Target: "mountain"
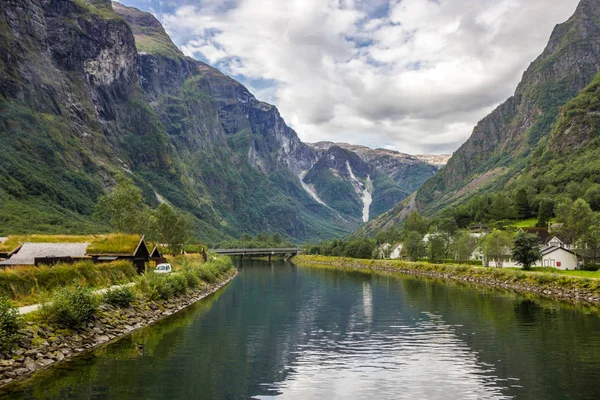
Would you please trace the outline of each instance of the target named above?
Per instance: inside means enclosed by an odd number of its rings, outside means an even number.
[[[446,162],[449,156],[415,156],[384,149],[376,149],[344,143],[318,142],[309,145],[317,151],[319,160],[302,180],[311,186],[317,197],[337,210],[341,210],[350,217],[360,215],[365,222],[387,211],[416,190]]]
[[[189,213],[194,221],[194,233],[199,239],[214,241],[262,231],[279,232],[292,239],[305,240],[345,235],[363,223],[365,199],[372,189],[373,203],[367,210],[369,216],[380,214],[412,191],[438,168],[420,160],[406,160],[406,171],[417,171],[418,177],[403,176],[401,162],[387,174],[353,152],[342,148],[322,150],[301,142],[296,133],[288,127],[275,107],[257,100],[243,85],[206,64],[182,55],[158,21],[150,14],[106,0],[13,0],[0,3],[0,142],[0,233],[43,232],[95,232],[109,230],[92,216],[97,199],[115,185],[117,175],[126,175],[143,190],[147,203],[153,206],[164,200]],[[337,171],[344,181],[328,194],[323,187],[329,171]],[[341,164],[328,159],[339,156]]]
[[[556,26],[544,51],[527,69],[513,96],[499,106],[475,127],[471,136],[453,155],[440,172],[430,179],[412,196],[381,217],[361,229],[361,234],[370,234],[401,222],[408,213],[417,210],[426,215],[435,215],[441,212],[450,213],[459,206],[479,196],[502,193],[509,194],[520,188],[526,189],[533,203],[539,203],[543,198],[555,196],[572,179],[574,183],[587,179],[600,184],[597,176],[582,174],[565,179],[555,176],[584,159],[597,163],[588,158],[591,144],[599,132],[593,122],[596,110],[582,105],[581,98],[591,99],[595,86],[587,88],[594,80],[600,66],[600,2],[593,0],[582,0],[571,18],[564,23]],[[586,129],[578,121],[583,118],[588,121]],[[549,177],[547,173],[551,167],[556,175]],[[561,165],[562,171],[553,165]],[[540,180],[543,174],[547,180]],[[567,163],[558,160],[571,160]]]

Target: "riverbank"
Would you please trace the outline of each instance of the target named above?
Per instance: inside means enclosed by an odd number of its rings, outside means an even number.
[[[443,279],[500,289],[511,290],[526,294],[534,294],[550,298],[591,305],[600,306],[600,280],[580,277],[573,277],[556,274],[467,266],[442,265],[394,260],[369,260],[319,256],[299,255],[293,261],[297,264],[320,265],[357,270],[363,270],[398,273]]]
[[[174,314],[217,291],[231,281],[237,274],[237,269],[233,268],[217,277],[213,283],[202,285],[188,291],[183,295],[165,300],[151,300],[146,297],[138,296],[126,309],[102,303],[95,319],[77,330],[62,329],[54,324],[28,320],[21,331],[21,339],[13,349],[6,354],[0,354],[0,389],[14,385],[40,371],[69,360],[72,357],[91,352],[102,346],[120,339],[141,328],[151,325],[164,318]]]

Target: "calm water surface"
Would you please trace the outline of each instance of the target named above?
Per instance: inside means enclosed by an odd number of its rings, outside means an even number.
[[[600,318],[596,314],[554,303],[529,300],[514,294],[482,290],[429,280],[357,273],[255,262],[245,264],[237,278],[220,292],[156,326],[145,329],[90,356],[78,359],[40,375],[25,386],[0,398],[30,399],[458,399],[600,399]]]

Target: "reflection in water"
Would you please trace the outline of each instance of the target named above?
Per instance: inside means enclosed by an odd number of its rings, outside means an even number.
[[[371,325],[373,321],[373,307],[372,296],[373,298],[371,287],[371,282],[367,281],[363,281],[363,310],[365,321],[367,325]]]
[[[590,315],[552,303],[545,305],[513,295],[414,278],[403,278],[274,264],[246,262],[238,277],[224,290],[184,312],[108,347],[90,357],[76,360],[40,376],[6,397],[42,399],[247,399],[315,399],[561,399],[565,398],[600,399],[600,320],[597,315]]]

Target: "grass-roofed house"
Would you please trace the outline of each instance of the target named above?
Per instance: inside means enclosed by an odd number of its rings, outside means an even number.
[[[60,262],[70,263],[91,258],[95,262],[107,262],[122,259],[131,260],[138,272],[143,272],[150,255],[143,237],[138,235],[116,234],[109,235],[90,235],[86,236],[64,235],[19,235],[9,236],[0,243],[0,257],[6,258],[0,262],[0,267],[23,265],[52,265]]]
[[[145,271],[145,263],[150,260],[150,253],[148,249],[143,236],[136,235],[114,234],[112,235],[99,236],[87,249],[87,255],[92,257],[95,262],[104,262],[127,259],[132,261],[139,274]]]

